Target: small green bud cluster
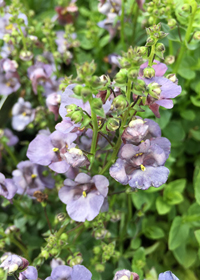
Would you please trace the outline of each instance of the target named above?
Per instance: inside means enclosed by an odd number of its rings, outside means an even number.
[[[117,253],[115,250],[115,242],[113,242],[108,244],[102,243],[102,248],[103,252],[102,257],[102,263],[104,263],[108,261],[111,257],[119,257],[118,251]]]
[[[75,265],[79,265],[83,262],[83,258],[81,253],[79,252],[78,252],[74,254],[73,255],[68,257],[67,261],[68,265],[70,265],[72,267]]]
[[[155,45],[158,40],[161,39],[162,39],[168,35],[169,34],[162,31],[161,30],[161,23],[156,24],[158,25],[154,25],[148,28],[146,28],[147,35],[149,35],[149,37],[147,39],[146,46],[150,46]]]
[[[172,17],[174,13],[176,5],[175,5],[174,1],[168,0],[162,1],[158,0],[154,0],[147,3],[147,9],[148,23],[151,25],[155,24],[159,19],[163,17],[166,18],[171,26],[170,29],[174,23],[175,26],[175,23],[169,20],[173,19],[173,17]],[[173,26],[172,30],[174,28]]]

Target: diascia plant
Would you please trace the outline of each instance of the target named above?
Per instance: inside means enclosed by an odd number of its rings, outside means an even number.
[[[163,280],[196,279],[199,272],[197,254],[200,241],[199,223],[200,197],[199,182],[200,178],[199,147],[194,141],[199,141],[199,113],[194,106],[199,107],[199,82],[195,71],[199,71],[199,7],[197,2],[156,0],[147,2],[128,0],[73,1],[65,0],[50,3],[14,0],[9,3],[0,0],[0,48],[0,123],[0,193],[2,210],[0,214],[0,248],[2,252],[0,262],[0,278],[4,280],[12,278],[19,280],[104,280]],[[194,174],[190,172],[191,164],[195,169]],[[186,16],[190,20],[187,27]],[[194,184],[194,192],[192,186],[192,175]]]

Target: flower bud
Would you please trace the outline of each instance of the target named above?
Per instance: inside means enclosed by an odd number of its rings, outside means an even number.
[[[82,114],[81,111],[76,111],[72,113],[70,117],[72,121],[75,121],[73,122],[77,123],[81,122],[83,117],[82,118]]]
[[[115,213],[111,214],[111,216],[110,221],[115,222],[119,221],[121,218],[121,214],[119,213]]]
[[[84,87],[80,85],[76,85],[73,89],[74,93],[79,96],[81,96],[81,92],[83,88]]]
[[[149,67],[146,67],[143,71],[143,73],[144,77],[150,79],[154,77],[155,75],[155,71],[153,67],[147,66]]]
[[[68,235],[66,233],[62,233],[61,237],[60,235],[61,240],[66,241],[68,240]]]
[[[113,280],[139,280],[139,275],[136,273],[128,271],[130,270],[122,269],[124,270],[117,271]]]
[[[164,52],[165,51],[165,47],[164,44],[160,43],[157,43],[155,49],[156,51],[160,52]]]
[[[166,37],[169,33],[166,33],[162,31],[159,31],[158,34],[158,39],[162,39]]]
[[[88,99],[92,96],[92,92],[89,88],[85,87],[83,87],[81,91],[81,94],[84,104],[87,100],[88,102]]]
[[[150,46],[154,45],[157,41],[157,39],[153,37],[148,37],[146,43],[145,47],[146,46]]]
[[[151,15],[151,17],[149,17],[148,21],[149,25],[152,25],[154,23],[154,19]]]
[[[68,105],[66,107],[67,111],[67,115],[65,115],[70,117],[73,113],[74,112],[76,111],[77,107],[77,105],[73,104]]]
[[[100,273],[102,273],[105,269],[105,265],[100,263],[97,263],[95,266],[95,270]]]
[[[133,80],[131,79],[135,80],[138,76],[139,72],[139,69],[137,68],[133,68],[135,69],[131,69],[128,71],[128,75],[127,75],[129,79]]]
[[[173,64],[175,61],[175,57],[172,55],[170,55],[165,58],[165,63],[168,65]]]
[[[148,48],[143,46],[144,47],[138,47],[137,49],[137,53],[142,56],[146,56],[148,53]]]
[[[104,238],[107,232],[107,230],[103,228],[101,229],[97,229],[94,234],[94,236],[97,240],[102,239]]]
[[[185,12],[191,12],[192,7],[188,4],[184,4],[181,9]]]
[[[135,84],[134,82],[133,89],[137,91],[142,92],[146,89],[146,84],[143,80],[139,80],[139,78]]]
[[[151,83],[148,85],[149,93],[153,98],[159,99],[159,98],[161,91],[161,85],[157,84],[159,83],[154,82],[152,83]]]
[[[175,19],[172,18],[168,20],[168,26],[171,28],[169,29],[174,29],[176,27],[177,23]]]
[[[126,83],[127,79],[127,70],[126,69],[122,69],[116,74],[115,78],[116,82],[120,84]]]
[[[170,74],[165,77],[174,83],[177,83],[178,81],[178,80],[175,74]]]
[[[33,57],[33,53],[29,51],[26,51],[22,50],[19,55],[20,59],[24,61],[30,61]]]
[[[117,109],[122,110],[126,108],[128,104],[128,103],[125,96],[121,95],[120,95],[115,98],[114,99],[112,105]]]
[[[200,40],[200,31],[196,31],[193,36],[194,39],[196,40]]]
[[[102,109],[103,104],[101,99],[99,98],[94,98],[91,103],[92,107],[94,110],[98,110]]]
[[[93,250],[94,254],[98,255],[101,251],[101,248],[99,246],[95,246],[94,248],[93,246]]]
[[[8,235],[15,232],[19,232],[19,227],[18,229],[15,225],[11,225],[13,226],[9,226],[5,231],[5,234],[9,234]]]
[[[58,214],[57,214],[56,218],[57,218],[59,222],[64,221],[66,217],[66,214],[64,213],[60,213]]]
[[[46,259],[50,258],[49,257],[49,254],[47,250],[43,249],[42,248],[42,252],[41,250],[40,256]]]
[[[110,131],[116,131],[120,126],[120,120],[115,118],[110,118],[112,119],[108,119],[106,126],[107,130]]]

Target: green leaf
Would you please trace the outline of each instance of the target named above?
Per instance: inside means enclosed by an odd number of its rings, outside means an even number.
[[[187,248],[185,243],[183,242],[180,246],[173,251],[173,253],[178,262],[186,268],[188,268],[193,265],[196,260],[197,254],[196,250],[189,248]]]
[[[163,215],[169,212],[170,211],[172,206],[167,203],[163,198],[164,197],[158,197],[156,201],[156,208],[159,214],[159,215]]]
[[[169,123],[172,113],[172,111],[168,110],[161,110],[160,115],[162,116],[158,119],[156,119],[156,120],[159,125],[161,129],[165,128],[168,123]]]
[[[171,141],[173,142],[177,141],[175,142],[182,141],[185,137],[185,132],[180,122],[176,121],[171,121],[165,128],[164,132],[165,136]]]
[[[186,181],[187,183],[186,179],[180,179],[173,181],[166,185],[168,186],[166,188],[171,190],[171,191],[175,190],[173,191],[183,192],[183,191],[186,186]]]
[[[177,248],[186,241],[189,233],[190,227],[187,223],[183,224],[182,222],[182,218],[180,216],[176,216],[172,223],[169,234],[169,238],[168,242],[169,248],[170,250],[174,250]]]
[[[197,174],[194,179],[195,179],[194,183],[195,197],[196,200],[199,205],[200,205],[200,167],[199,169],[197,166],[196,170],[198,168],[198,173]]]
[[[191,101],[195,106],[200,107],[200,101],[198,97],[194,96],[190,96]]]
[[[200,141],[200,130],[198,130],[190,129],[190,133],[193,139],[194,139],[198,141]]]
[[[147,238],[154,239],[159,239],[164,237],[165,236],[164,231],[160,228],[156,226],[152,226],[145,228],[145,229],[144,233]]]
[[[164,199],[166,199],[167,203],[170,205],[175,205],[181,203],[184,199],[183,195],[180,193],[176,191],[170,191],[165,189],[164,192]]]
[[[196,75],[195,71],[192,70],[188,68],[184,68],[180,67],[178,71],[178,74],[182,77],[189,80],[193,79],[197,76]]]
[[[181,117],[187,120],[192,121],[194,120],[196,116],[194,111],[192,110],[185,110],[180,112]]]
[[[101,37],[99,44],[100,48],[102,48],[108,44],[110,39],[110,35],[105,35],[102,39]]]
[[[194,232],[195,236],[199,244],[200,247],[200,229],[195,231]]]

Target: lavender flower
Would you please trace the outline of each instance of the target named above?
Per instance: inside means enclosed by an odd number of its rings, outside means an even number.
[[[137,274],[133,272],[129,272],[131,271],[124,269],[116,272],[113,280],[128,280],[132,279],[133,280],[139,280],[139,278],[138,274]]]
[[[21,161],[17,166],[18,169],[13,171],[12,173],[13,177],[13,180],[18,189],[17,192],[19,194],[26,194],[30,196],[33,196],[35,191],[42,191],[46,188],[52,189],[54,187],[55,183],[54,179],[52,179],[50,175],[46,176],[43,176],[43,172],[47,169],[42,166],[37,164],[35,164],[29,161]]]
[[[141,120],[143,119],[139,117],[135,118],[137,119],[131,121],[129,124],[129,125],[124,131],[122,135],[122,139],[124,143],[131,143],[135,145],[139,144],[142,140],[150,139],[153,137],[160,137],[161,135],[161,130],[158,124],[152,120],[148,119]]]
[[[41,79],[46,81],[50,83],[51,83],[51,81],[50,77],[52,73],[52,69],[51,65],[40,62],[36,62],[36,64],[32,66],[29,67],[27,71],[28,71],[28,76],[32,83],[32,87],[35,94],[37,94],[37,86],[39,82]]]
[[[53,269],[58,266],[63,265],[66,263],[60,258],[53,258],[50,263],[51,268]]]
[[[167,138],[159,137],[156,143],[154,139],[151,142],[148,138],[138,146],[130,144],[125,144],[121,149],[119,153],[119,157],[114,165],[111,166],[110,170],[110,174],[113,178],[119,182],[124,185],[129,184],[131,187],[145,190],[151,186],[158,187],[165,183],[168,177],[169,172],[168,168],[163,166],[169,154],[170,147],[170,143]]]
[[[157,280],[179,280],[171,271],[167,271],[163,273],[160,273],[159,275],[159,279]]]
[[[1,172],[0,174],[0,195],[5,197],[7,199],[11,201],[14,196],[17,192],[17,188],[14,184],[13,180],[11,179],[6,179],[4,175]]]
[[[58,173],[64,173],[69,169],[70,165],[67,161],[66,158],[66,154],[70,148],[74,148],[76,145],[72,142],[76,140],[77,136],[75,133],[72,133],[64,134],[58,131],[54,131],[50,136],[42,134],[36,136],[36,137],[29,145],[27,153],[27,157],[33,162],[41,165],[48,166],[54,171]]]
[[[27,101],[23,101],[25,100],[21,97],[17,100],[19,101],[13,106],[12,111],[12,126],[15,130],[20,131],[24,130],[27,125],[34,120],[35,114],[35,109],[32,109],[31,103]]]
[[[61,99],[61,95],[56,92],[52,93],[47,96],[46,102],[47,108],[48,106],[49,111],[53,112],[55,116],[55,120],[57,120],[59,113],[58,114],[59,110],[59,106]]]
[[[45,280],[70,280],[91,280],[92,275],[90,271],[82,265],[76,265],[72,268],[68,266],[62,265],[55,267],[52,271],[51,276],[47,277]]]
[[[8,146],[12,146],[16,145],[19,140],[17,136],[15,136],[11,130],[7,128],[6,127],[3,131],[3,135],[7,138],[8,138],[8,142],[6,143]]]
[[[36,268],[32,266],[28,266],[27,269],[19,274],[19,280],[28,280],[26,279],[33,280],[37,280],[38,278],[38,273]]]
[[[59,197],[61,201],[67,205],[67,211],[69,215],[72,219],[76,221],[83,222],[86,220],[91,221],[97,216],[100,211],[108,192],[109,182],[107,178],[101,175],[96,175],[92,178],[88,175],[83,173],[79,173],[76,177],[74,181],[67,179],[64,182],[64,187],[60,189],[59,193]]]
[[[82,131],[84,130],[80,129],[79,130],[80,124],[76,124],[72,121],[71,120],[69,117],[66,117],[66,118],[55,126],[56,130],[57,130],[63,133],[67,133],[71,132],[72,133],[76,133],[78,137],[79,136],[84,132]]]
[[[155,116],[159,118],[160,117],[159,110],[159,106],[166,107],[164,108],[171,109],[173,106],[173,102],[170,98],[174,98],[177,96],[181,93],[181,86],[179,86],[172,82],[168,79],[163,77],[153,77],[155,78],[147,79],[143,78],[143,79],[148,87],[154,86],[155,87],[157,85],[159,89],[159,93],[156,93],[156,97],[154,97],[149,94],[148,93],[147,100],[147,104],[152,111],[155,115]]]
[[[3,269],[8,271],[8,273],[12,273],[18,270],[22,270],[26,268],[29,264],[29,262],[25,259],[17,255],[8,253],[5,253],[1,258],[2,264],[1,262],[0,268],[4,268]]]

